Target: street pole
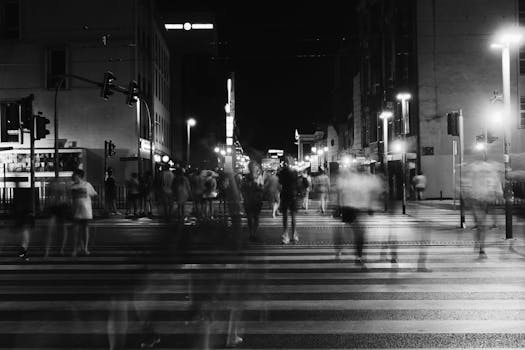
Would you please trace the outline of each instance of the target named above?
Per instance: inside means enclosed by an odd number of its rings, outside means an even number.
[[[57,84],[55,92],[54,105],[54,172],[55,180],[58,180],[59,176],[59,167],[60,163],[59,160],[58,133],[59,127],[57,107],[58,94],[61,88],[65,81],[66,77],[62,76]]]
[[[505,209],[506,239],[513,239],[512,214],[512,195],[511,197],[512,190],[509,174],[511,170],[510,155],[511,144],[510,125],[511,108],[510,93],[510,47],[507,42],[502,48],[502,66],[503,88],[504,114],[504,133],[503,137],[504,147],[504,189]]]
[[[464,126],[462,110],[461,108],[458,113],[459,141],[460,150],[459,155],[459,177],[460,189],[459,194],[460,198],[460,227],[465,229],[465,213],[463,192],[462,170],[464,158]]]
[[[388,208],[388,203],[390,196],[389,176],[388,161],[388,120],[385,116],[383,119],[383,146],[384,150],[383,155],[383,162],[385,177],[385,189],[386,191],[384,207],[385,207],[385,212],[387,212]]]
[[[30,126],[30,186],[31,196],[30,194],[32,213],[32,220],[33,225],[36,217],[36,209],[35,186],[35,124],[35,117],[33,113],[31,113]]]
[[[186,155],[187,163],[189,166],[190,162],[190,128],[191,128],[189,123],[187,123],[187,153]]]

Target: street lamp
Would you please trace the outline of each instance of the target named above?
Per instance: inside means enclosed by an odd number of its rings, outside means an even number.
[[[406,92],[402,92],[397,94],[396,99],[401,101],[402,109],[402,130],[403,140],[405,144],[403,147],[402,156],[402,182],[403,188],[402,209],[402,213],[406,215],[406,135],[410,133],[409,110],[409,102],[408,102],[411,98],[411,94]]]
[[[385,213],[388,209],[388,201],[390,197],[389,179],[388,162],[388,119],[393,118],[393,113],[390,111],[383,111],[379,116],[383,121],[383,163],[385,178],[385,186],[386,191],[385,202]]]
[[[220,152],[220,148],[219,147],[215,147],[214,150],[215,153],[219,153]]]
[[[518,47],[522,39],[522,30],[516,27],[512,27],[507,30],[502,31],[496,36],[495,41],[491,44],[491,48],[501,50],[502,58],[502,72],[503,94],[504,111],[503,115],[504,121],[504,131],[503,135],[504,151],[504,173],[505,183],[504,187],[505,209],[506,239],[510,239],[513,237],[512,222],[512,200],[511,195],[512,189],[509,175],[510,169],[510,157],[511,137],[510,130],[511,110],[510,87],[510,50],[511,46]]]
[[[316,152],[317,154],[317,148],[316,147],[312,147],[311,150],[311,152],[315,154]]]
[[[196,120],[193,118],[191,118],[186,121],[187,125],[187,160],[188,166],[190,163],[190,129],[196,125]]]

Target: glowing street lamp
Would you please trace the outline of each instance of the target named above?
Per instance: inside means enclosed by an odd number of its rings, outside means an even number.
[[[316,147],[312,147],[311,150],[312,153],[316,154],[317,152],[317,148]]]
[[[509,176],[510,168],[510,158],[511,140],[510,129],[511,109],[510,86],[510,51],[511,47],[519,47],[522,40],[523,32],[519,27],[511,27],[498,33],[495,38],[495,41],[491,44],[491,48],[501,50],[502,58],[502,76],[503,92],[504,114],[503,112],[504,126],[503,140],[504,146],[504,173],[505,183],[504,187],[505,209],[506,238],[510,240],[513,236],[512,219],[512,202],[511,195],[512,189]]]
[[[390,197],[389,179],[388,162],[388,120],[393,117],[393,112],[386,110],[381,112],[379,118],[383,120],[383,163],[385,178],[386,191],[385,202],[385,211],[389,210],[388,209],[388,201]]]
[[[196,125],[196,120],[193,118],[191,118],[186,121],[187,125],[187,162],[189,165],[190,161],[190,129]]]
[[[168,155],[164,155],[163,157],[162,155],[162,162],[167,163],[168,163],[170,159]]]
[[[219,147],[215,147],[214,150],[215,153],[219,153],[220,152],[220,148]]]

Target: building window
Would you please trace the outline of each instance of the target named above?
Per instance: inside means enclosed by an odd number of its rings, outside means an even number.
[[[518,127],[521,129],[525,129],[525,96],[521,96],[520,99],[520,114],[519,123]]]
[[[4,39],[18,39],[20,35],[20,10],[19,1],[13,0],[9,0],[7,1],[0,1],[0,37]]]
[[[68,60],[69,54],[67,48],[63,47],[59,48],[51,48],[47,50],[46,59],[46,88],[51,89],[55,89],[60,80],[60,75],[68,74],[69,68]],[[66,79],[62,85],[61,89],[69,89],[69,79]]]

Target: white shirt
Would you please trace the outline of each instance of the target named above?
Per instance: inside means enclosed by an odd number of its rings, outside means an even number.
[[[92,205],[91,198],[97,195],[97,194],[92,185],[88,181],[81,180],[80,183],[73,183],[71,186],[71,194],[73,202],[73,219],[81,219],[85,220],[93,218]]]

